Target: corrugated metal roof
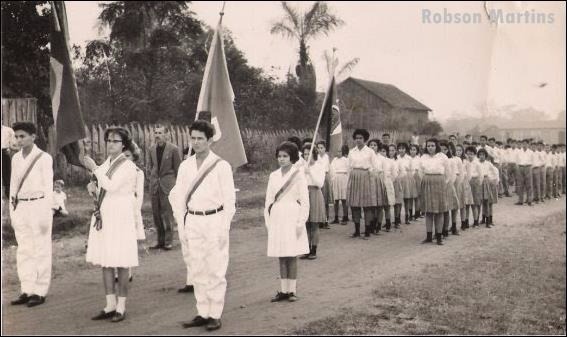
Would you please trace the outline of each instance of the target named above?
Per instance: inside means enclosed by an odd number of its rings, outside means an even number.
[[[430,111],[432,110],[395,86],[394,85],[370,81],[350,77],[340,83],[341,84],[349,80],[355,82],[394,107],[401,108],[406,108]]]

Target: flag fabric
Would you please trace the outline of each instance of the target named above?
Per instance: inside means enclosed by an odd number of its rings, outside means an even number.
[[[64,1],[51,1],[52,11],[50,33],[50,46],[51,50],[50,59],[50,88],[53,116],[55,131],[55,151],[61,150],[69,163],[78,166],[82,166],[82,159],[81,148],[78,141],[86,137],[84,122],[80,106],[79,97],[69,51],[69,37],[66,12]]]
[[[233,104],[234,99],[234,95],[228,72],[223,43],[222,24],[222,16],[211,43],[198,102],[196,119],[207,119],[210,114],[210,122],[215,128],[214,142],[211,149],[222,158],[230,163],[233,168],[241,166],[247,163],[247,160],[235,112]]]
[[[330,158],[335,157],[337,153],[341,148],[343,144],[342,133],[342,127],[340,117],[340,112],[335,81],[335,77],[333,76],[328,87],[323,104],[323,111],[320,128],[321,128],[322,139],[327,143],[327,151]]]

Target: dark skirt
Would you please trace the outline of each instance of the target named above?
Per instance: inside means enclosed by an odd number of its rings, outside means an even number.
[[[376,193],[376,184],[373,184],[370,172],[367,170],[355,168],[351,170],[349,177],[347,191],[347,203],[352,207],[373,207],[377,206]]]
[[[438,175],[425,175],[422,180],[422,186],[420,195],[423,199],[423,206],[422,211],[428,213],[443,213],[448,211],[447,205],[446,194],[446,189],[445,176],[440,174]]]
[[[327,172],[325,175],[325,179],[322,191],[325,203],[326,204],[327,204],[334,201],[333,196],[333,192],[330,174]]]
[[[497,190],[495,190],[495,184],[493,184],[490,180],[486,179],[484,179],[482,183],[482,199],[483,201],[487,201],[488,203],[493,204],[497,197]]]
[[[479,178],[477,177],[473,177],[470,181],[470,186],[473,198],[473,205],[480,206],[482,202],[483,192],[481,183]]]
[[[324,199],[322,192],[320,188],[316,186],[308,186],[309,196],[310,208],[308,222],[319,223],[323,223],[327,221],[325,208]]]
[[[386,188],[381,174],[377,173],[373,173],[375,174],[372,174],[372,180],[375,185],[376,195],[377,206],[380,207],[388,206],[388,201],[387,197]]]
[[[404,192],[401,178],[396,178],[393,182],[394,186],[395,196],[395,204],[402,204],[403,202],[404,196]]]

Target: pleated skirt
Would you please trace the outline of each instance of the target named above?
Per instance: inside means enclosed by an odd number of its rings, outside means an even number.
[[[395,195],[395,191],[394,184],[391,179],[383,179],[386,190],[386,194],[387,204],[384,206],[394,206],[395,202],[396,202]]]
[[[403,197],[404,199],[408,199],[417,198],[418,194],[414,176],[410,174],[405,174],[407,175],[403,177],[402,176],[401,181],[403,192]]]
[[[333,192],[330,174],[327,172],[325,175],[325,179],[322,191],[325,203],[328,203],[333,201]]]
[[[460,208],[460,205],[457,193],[455,187],[456,186],[452,183],[446,183],[446,190],[447,206],[448,210],[455,210]]]
[[[474,204],[474,201],[470,183],[466,180],[464,178],[462,182],[463,190],[463,201],[465,206],[472,205]],[[462,204],[461,207],[463,207]]]
[[[377,206],[376,193],[376,184],[373,184],[370,172],[367,170],[354,168],[351,172],[349,176],[347,191],[347,202],[350,207],[372,207]]]
[[[492,204],[497,197],[497,192],[495,195],[494,192],[495,192],[494,188],[494,184],[487,179],[484,179],[482,183],[482,188],[481,186],[482,194],[482,200]]]
[[[344,173],[334,174],[332,181],[332,187],[334,200],[346,200],[347,196],[348,176],[348,174]]]
[[[421,176],[416,172],[414,175],[414,179],[416,187],[417,195],[417,197],[415,203],[416,210],[421,210],[423,207],[423,199],[421,194],[421,190],[422,180]]]
[[[372,176],[372,180],[375,185],[376,195],[377,206],[380,207],[387,206],[388,204],[388,200],[387,195],[386,188],[382,175],[378,173],[373,173]]]
[[[404,192],[403,188],[402,179],[400,178],[396,178],[393,182],[394,186],[395,200],[395,204],[402,204],[403,202],[404,196]]]
[[[438,174],[440,175],[425,175],[422,181],[421,196],[423,199],[423,206],[422,211],[428,213],[443,213],[448,211],[447,204],[447,200],[446,185],[444,175]]]
[[[316,186],[308,186],[309,197],[310,207],[308,222],[323,223],[327,221],[325,207],[325,203],[324,199],[323,194],[320,188]]]
[[[473,198],[473,205],[479,206],[482,204],[482,200],[483,194],[482,185],[479,178],[477,177],[472,177],[470,181],[470,185]]]

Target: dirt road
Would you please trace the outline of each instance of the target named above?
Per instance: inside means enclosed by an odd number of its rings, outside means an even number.
[[[455,252],[495,240],[506,231],[518,231],[553,214],[565,213],[565,198],[530,207],[512,205],[516,198],[504,198],[495,208],[495,228],[470,229],[457,237],[450,236],[443,247],[419,244],[425,235],[423,220],[402,226],[400,230],[372,237],[369,241],[348,238],[353,229],[351,223],[347,226],[334,225],[331,230],[322,230],[317,260],[299,262],[298,303],[270,303],[270,299],[279,288],[277,259],[266,257],[266,233],[263,227],[251,226],[231,231],[230,262],[227,275],[228,285],[222,328],[218,333],[227,334],[271,334],[284,333],[299,327],[308,322],[334,314],[346,307],[367,305],[367,300],[375,286],[387,286],[392,276],[413,274],[430,263],[442,263],[450,260]],[[104,296],[100,269],[85,264],[82,248],[83,238],[64,238],[54,242],[54,278],[46,303],[36,308],[10,306],[8,302],[19,294],[15,272],[15,249],[6,247],[3,251],[4,262],[2,312],[4,334],[206,334],[204,329],[182,329],[181,322],[189,320],[196,315],[194,295],[178,295],[177,288],[183,285],[185,272],[179,247],[171,251],[143,255],[140,267],[136,268],[127,303],[127,320],[117,324],[90,320],[104,305]],[[261,220],[261,210],[257,210],[258,214],[248,214],[247,219]]]

